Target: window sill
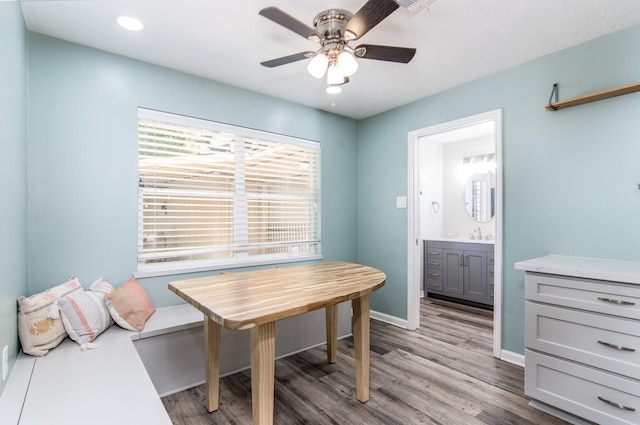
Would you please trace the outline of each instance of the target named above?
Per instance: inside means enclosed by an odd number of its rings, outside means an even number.
[[[309,255],[305,256],[290,257],[267,260],[266,259],[250,261],[245,260],[234,262],[227,262],[223,264],[192,265],[179,267],[175,266],[168,267],[160,265],[146,265],[139,268],[134,274],[135,279],[142,278],[165,276],[203,272],[220,270],[224,270],[248,267],[261,266],[290,263],[291,264],[302,262],[321,260],[323,259],[323,255]]]

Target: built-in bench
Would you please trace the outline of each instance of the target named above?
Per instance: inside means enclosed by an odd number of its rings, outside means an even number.
[[[106,425],[119,424],[153,425],[172,424],[159,397],[204,383],[204,359],[203,314],[188,304],[157,308],[141,332],[131,332],[114,325],[96,339],[102,345],[97,349],[82,351],[79,345],[68,338],[44,357],[33,357],[20,352],[0,400],[1,425],[40,425],[49,423]],[[276,322],[276,357],[280,358],[325,343],[324,311],[319,310]],[[227,375],[249,367],[249,331],[230,331],[222,328],[221,363],[221,375]],[[342,303],[339,315],[346,319],[339,321],[338,336],[343,337],[351,333],[349,303]]]
[[[44,357],[32,357],[21,352],[16,361],[9,380],[0,400],[0,416],[3,424],[38,425],[50,423],[72,424],[147,424],[152,425],[171,424],[157,391],[134,344],[145,339],[201,326],[204,318],[201,313],[188,304],[159,308],[146,324],[142,332],[131,332],[114,325],[95,340],[101,344],[99,348],[83,351],[78,344],[68,338]]]

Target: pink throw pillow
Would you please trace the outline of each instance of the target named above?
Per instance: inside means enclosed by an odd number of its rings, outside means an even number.
[[[149,317],[155,312],[155,308],[152,303],[143,287],[138,283],[136,279],[132,278],[109,294],[105,294],[104,299],[110,314],[114,321],[120,326],[126,329],[134,331],[141,331]]]

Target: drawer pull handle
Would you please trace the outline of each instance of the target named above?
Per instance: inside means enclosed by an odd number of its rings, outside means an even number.
[[[440,266],[440,263],[438,262],[429,262],[428,264],[431,266]]]
[[[430,273],[428,274],[432,277],[440,277],[440,274],[438,273]]]
[[[434,255],[438,256],[441,254],[438,252],[429,252],[429,255]]]
[[[623,410],[635,412],[636,410],[635,408],[622,405],[622,404],[608,400],[600,396],[597,396],[598,399],[603,402],[612,406],[620,409]]]
[[[608,298],[602,297],[598,297],[598,301],[599,300],[610,303],[622,305],[635,305],[635,302],[628,301],[615,299]]]
[[[607,346],[607,347],[622,351],[634,352],[637,351],[633,348],[630,348],[602,341],[598,340],[597,342],[602,345]]]

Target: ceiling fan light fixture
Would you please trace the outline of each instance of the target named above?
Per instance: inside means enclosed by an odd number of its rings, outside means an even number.
[[[358,69],[358,64],[353,54],[346,50],[341,52],[338,56],[338,66],[342,75],[348,77],[353,75]]]
[[[342,87],[339,85],[330,85],[324,90],[329,94],[338,94],[342,92]]]
[[[307,67],[308,71],[313,77],[318,78],[322,78],[324,75],[327,69],[329,61],[328,57],[323,53],[317,53],[312,59],[309,63]]]

